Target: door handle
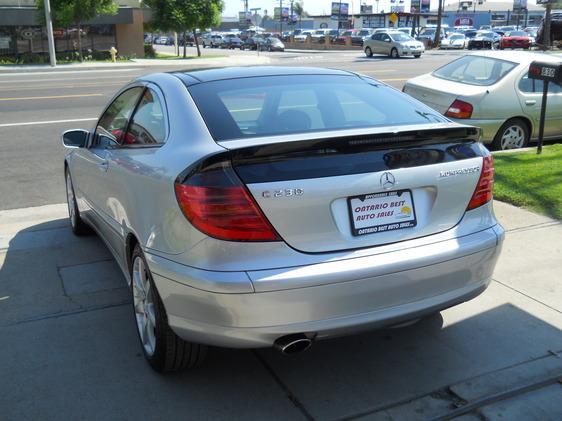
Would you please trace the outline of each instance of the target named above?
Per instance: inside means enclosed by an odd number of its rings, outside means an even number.
[[[536,104],[536,100],[526,100],[525,103],[528,106],[532,106]]]
[[[109,164],[108,161],[104,161],[98,164],[98,168],[102,171],[106,172],[108,169]]]

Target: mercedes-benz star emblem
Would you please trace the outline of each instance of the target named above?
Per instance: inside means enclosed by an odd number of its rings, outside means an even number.
[[[394,176],[390,173],[386,172],[381,175],[381,177],[380,181],[382,188],[387,189],[392,188],[395,184],[395,180]]]

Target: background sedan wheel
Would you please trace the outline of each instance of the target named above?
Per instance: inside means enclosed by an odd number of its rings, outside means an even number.
[[[72,231],[76,235],[80,236],[85,235],[91,233],[90,227],[81,219],[79,211],[76,200],[75,194],[71,177],[69,169],[65,171],[66,184],[67,202],[70,222]]]
[[[399,58],[399,54],[397,49],[396,48],[392,48],[391,53],[390,51],[390,56],[393,58]]]
[[[137,244],[134,249],[131,260],[131,286],[133,301],[134,314],[139,337],[145,357],[153,369],[159,372],[167,372],[196,367],[202,363],[206,354],[206,345],[194,344],[184,341],[175,334],[169,326],[165,309],[157,291],[150,272],[140,246]]]
[[[499,150],[517,149],[527,146],[529,139],[529,129],[526,123],[520,119],[511,119],[502,125],[495,137],[492,144],[493,148]]]
[[[372,57],[373,55],[373,53],[370,47],[366,47],[365,49],[365,53],[367,57]]]

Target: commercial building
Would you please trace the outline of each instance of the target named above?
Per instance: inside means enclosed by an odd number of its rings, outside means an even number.
[[[522,2],[525,8],[517,9],[513,10],[513,3],[494,1],[470,0],[460,0],[446,5],[444,9],[447,16],[445,22],[451,26],[457,26],[462,25],[473,26],[477,28],[483,25],[501,26],[504,25],[514,25],[523,28],[529,26],[538,26],[543,18],[545,9],[541,6],[529,4],[526,1]]]
[[[85,23],[81,29],[83,50],[106,51],[112,46],[116,47],[120,55],[140,57],[144,57],[144,30],[143,26],[147,16],[147,11],[141,8],[139,0],[118,0],[119,8],[117,14],[98,17],[89,22]],[[34,0],[0,0],[0,56],[18,57],[27,54],[46,54],[48,50],[46,31],[44,27],[40,25],[41,20]],[[55,48],[58,53],[72,54],[77,49],[77,27],[63,27],[54,26]]]

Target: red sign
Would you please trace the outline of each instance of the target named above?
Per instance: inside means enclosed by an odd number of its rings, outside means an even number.
[[[454,26],[473,26],[473,19],[469,17],[458,17],[455,21]]]
[[[64,37],[65,33],[65,30],[63,29],[54,29],[53,32],[53,36],[56,38],[60,38]]]

